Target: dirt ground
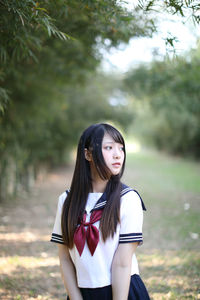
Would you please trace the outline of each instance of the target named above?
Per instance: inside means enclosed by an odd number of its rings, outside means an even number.
[[[58,195],[68,187],[71,179],[71,172],[67,169],[58,169],[48,175],[39,178],[34,188],[29,196],[25,194],[15,201],[1,205],[0,216],[1,220],[0,231],[0,287],[0,299],[65,299],[65,292],[61,280],[58,266],[57,251],[57,245],[49,242],[56,211]]]
[[[59,194],[67,188],[71,180],[71,172],[70,168],[56,169],[47,176],[40,177],[30,195],[22,194],[20,198],[9,203],[2,204],[0,210],[0,216],[1,220],[0,229],[0,299],[4,300],[11,299],[15,300],[28,299],[40,299],[57,300],[66,299],[66,295],[59,272],[59,267],[57,255],[57,245],[49,242],[56,211],[57,202]],[[148,242],[147,247],[142,250],[138,255],[144,280],[149,289],[151,295],[151,299],[159,300],[164,299],[200,299],[200,293],[197,288],[200,284],[196,264],[196,257],[199,261],[199,255],[197,251],[188,253],[173,251],[169,251],[165,252],[153,249],[151,242]]]

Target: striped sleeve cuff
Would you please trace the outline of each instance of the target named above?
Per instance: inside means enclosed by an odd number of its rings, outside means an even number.
[[[142,245],[143,243],[143,237],[142,233],[131,233],[129,234],[120,234],[119,239],[119,243],[126,243],[139,242],[139,245]]]
[[[64,242],[62,237],[63,236],[58,234],[52,233],[51,238],[51,240],[49,241],[57,243],[64,244]]]

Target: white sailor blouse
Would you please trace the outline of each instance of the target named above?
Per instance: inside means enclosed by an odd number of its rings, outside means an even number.
[[[138,192],[123,184],[121,193],[120,222],[113,237],[109,237],[104,243],[99,229],[101,213],[106,204],[106,193],[89,193],[85,209],[85,213],[83,219],[77,227],[77,231],[76,238],[73,239],[75,243],[72,249],[69,249],[70,255],[75,267],[76,271],[78,286],[82,288],[96,288],[106,286],[111,284],[111,268],[114,255],[119,243],[139,242],[140,246],[143,242],[142,230],[143,220],[143,210],[146,210],[145,206]],[[67,191],[60,195],[57,210],[56,217],[51,238],[51,241],[57,243],[64,244],[62,236],[61,222],[62,207],[69,191]],[[131,275],[139,273],[138,265],[135,253],[132,258],[132,262]],[[90,238],[91,235],[93,239]]]

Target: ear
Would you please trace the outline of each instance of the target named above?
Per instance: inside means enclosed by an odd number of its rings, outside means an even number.
[[[89,161],[92,161],[92,153],[86,148],[84,149],[85,153],[85,159]]]

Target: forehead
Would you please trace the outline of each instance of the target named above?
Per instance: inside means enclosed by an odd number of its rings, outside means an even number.
[[[115,143],[114,139],[107,133],[105,133],[102,141],[103,144],[108,143]]]

